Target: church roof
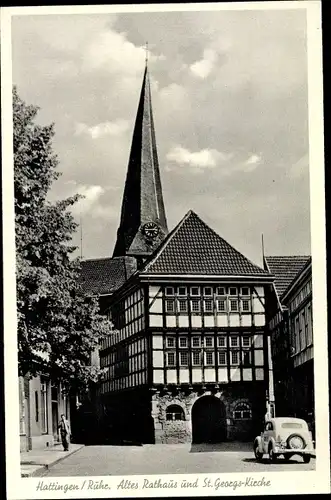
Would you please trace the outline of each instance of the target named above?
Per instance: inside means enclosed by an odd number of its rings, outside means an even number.
[[[134,258],[128,257],[117,257],[113,258],[88,259],[81,262],[81,271],[79,281],[84,293],[91,295],[104,295],[113,293],[121,287],[125,282],[136,270],[136,263]]]
[[[274,283],[279,299],[281,298],[284,293],[298,274],[303,269],[310,259],[310,256],[265,256],[264,259],[267,265],[268,270],[274,275],[275,279]]]
[[[256,276],[267,277],[271,275],[268,272],[254,264],[222,238],[204,222],[193,211],[189,211],[182,220],[168,236],[142,271],[142,275],[147,274],[203,275],[246,276]]]
[[[168,231],[162,192],[152,108],[149,76],[148,69],[146,64],[134,129],[122,204],[120,225],[117,234],[117,239],[114,250],[113,256],[134,255],[149,256],[165,237]],[[158,235],[153,241],[148,241],[141,230],[144,224],[152,222],[158,226]]]

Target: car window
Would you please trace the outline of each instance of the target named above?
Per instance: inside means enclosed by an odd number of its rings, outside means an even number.
[[[268,431],[273,430],[273,426],[271,422],[267,422],[265,426],[265,430]]]
[[[281,426],[282,428],[295,429],[301,429],[303,427],[301,423],[293,422],[289,422],[287,423],[282,423]]]

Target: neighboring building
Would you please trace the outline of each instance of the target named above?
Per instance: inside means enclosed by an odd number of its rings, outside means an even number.
[[[25,451],[52,446],[59,441],[58,425],[61,413],[65,414],[70,423],[70,403],[68,398],[62,391],[60,385],[55,385],[46,377],[42,377],[38,376],[31,379],[27,377],[19,377],[19,393],[20,415],[20,447],[21,451]]]
[[[266,410],[266,398],[268,391],[268,335],[265,319],[265,292],[272,283],[272,277],[269,272],[253,264],[213,231],[191,210],[168,235],[160,177],[153,119],[148,71],[146,66],[135,125],[123,200],[120,225],[112,258],[87,260],[82,263],[81,283],[86,293],[99,296],[102,312],[108,315],[114,326],[114,333],[102,341],[100,348],[100,363],[107,373],[100,387],[97,422],[105,440],[124,439],[150,443],[197,442],[216,442],[228,439],[250,439],[260,430]]]
[[[272,351],[275,385],[276,415],[281,416],[294,416],[304,418],[312,425],[314,421],[314,380],[313,357],[313,326],[312,303],[312,271],[311,258],[307,256],[270,256],[265,258],[265,266],[275,277],[273,294],[267,297],[268,320],[272,338]]]

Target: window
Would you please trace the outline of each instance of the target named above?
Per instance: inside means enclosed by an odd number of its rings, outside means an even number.
[[[209,297],[213,295],[213,292],[212,287],[204,287],[204,296],[209,296]]]
[[[295,429],[302,429],[302,424],[294,422],[288,422],[286,423],[282,423],[281,426],[282,428]]]
[[[38,395],[38,391],[35,391],[35,419],[37,423],[39,420],[39,404]]]
[[[226,357],[226,351],[222,351],[218,352],[218,361],[219,365],[225,365],[227,364]]]
[[[183,366],[183,365],[187,366],[188,364],[188,353],[187,351],[183,351],[179,353],[180,357],[180,365]]]
[[[231,364],[234,365],[238,365],[239,363],[239,351],[231,351]]]
[[[213,347],[214,345],[214,340],[212,336],[207,336],[209,337],[205,337],[205,347]]]
[[[265,426],[265,431],[272,431],[273,429],[273,424],[271,422],[267,422]]]
[[[167,354],[167,365],[170,366],[175,366],[175,354],[174,352],[170,352],[168,353]]]
[[[179,340],[179,347],[182,348],[186,348],[188,344],[188,341],[187,337],[180,337]]]
[[[236,300],[231,299],[230,302],[230,311],[234,312],[238,311],[238,301]]]
[[[241,295],[245,296],[249,296],[250,295],[249,290],[249,288],[247,287],[242,287],[241,290]]]
[[[179,420],[183,421],[185,420],[185,416],[184,411],[179,405],[171,405],[167,407],[166,412],[166,420],[168,421],[172,421]]]
[[[200,337],[192,337],[192,347],[200,347]]]
[[[173,313],[175,309],[174,304],[174,300],[169,300],[169,299],[165,301],[166,307],[166,312],[171,313]]]
[[[234,296],[238,295],[237,294],[237,288],[233,287],[230,287],[229,291],[229,295]]]
[[[178,295],[181,296],[186,296],[187,294],[187,288],[185,287],[178,287]]]
[[[187,301],[185,300],[179,300],[178,302],[178,306],[179,312],[187,312]]]
[[[207,312],[213,312],[213,300],[211,299],[205,299],[204,302],[204,311]]]
[[[226,311],[226,300],[217,300],[217,310],[218,312],[222,312]]]
[[[300,316],[300,338],[301,350],[305,348],[306,347],[305,328],[305,311],[303,311]]]
[[[198,296],[200,295],[200,291],[199,287],[191,287],[191,296]]]
[[[172,348],[175,347],[175,337],[167,337],[167,346],[168,348]]]
[[[243,366],[250,366],[251,364],[251,352],[247,350],[242,352],[242,358]]]
[[[238,347],[239,345],[239,337],[237,336],[231,336],[230,339],[230,343],[231,347]]]
[[[250,301],[247,299],[242,299],[241,304],[243,313],[244,312],[249,312],[250,310]]]
[[[311,307],[310,304],[307,308],[306,320],[307,322],[308,327],[307,334],[307,345],[311,345],[313,343],[312,328],[312,318],[311,311]]]
[[[174,287],[166,287],[165,291],[165,295],[168,296],[174,296]]]
[[[48,416],[47,407],[47,384],[45,381],[41,382],[41,410],[40,414],[41,418],[41,432],[43,433],[47,433],[48,431],[48,421],[47,414]]]
[[[217,287],[217,291],[216,289],[217,295],[222,296],[226,295],[226,291],[225,287]]]
[[[206,352],[205,355],[205,359],[206,365],[211,366],[209,365],[214,365],[214,352]]]
[[[192,365],[197,366],[201,365],[201,352],[196,351],[192,353]]]
[[[251,419],[252,415],[250,405],[247,403],[240,403],[236,405],[234,410],[233,413],[233,418],[236,419]]]
[[[192,300],[191,301],[191,308],[192,312],[200,312],[200,300],[198,299],[194,299]]]
[[[244,335],[242,338],[242,346],[245,347],[250,347],[251,343],[251,339],[250,336]]]
[[[226,347],[226,336],[224,335],[218,337],[218,346],[221,347]]]

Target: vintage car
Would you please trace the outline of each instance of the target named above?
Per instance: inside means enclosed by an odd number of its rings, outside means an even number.
[[[315,456],[314,446],[311,433],[308,428],[307,422],[299,418],[285,417],[277,417],[266,420],[264,431],[260,435],[254,439],[254,452],[256,460],[261,460],[265,454],[268,454],[270,463],[274,461],[281,455],[288,461],[294,455],[299,455],[303,457],[304,463],[309,463],[312,456]]]

